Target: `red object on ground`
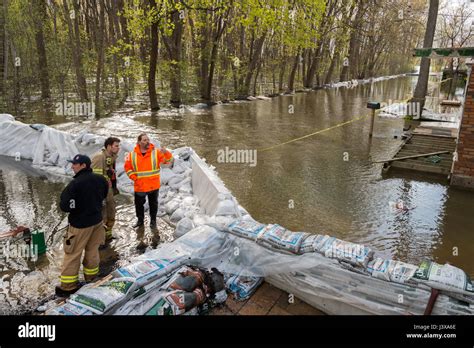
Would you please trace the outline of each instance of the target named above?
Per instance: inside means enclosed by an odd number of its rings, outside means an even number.
[[[5,232],[0,233],[0,240],[10,238],[15,237],[19,235],[28,234],[30,233],[30,229],[24,226],[19,226],[12,230]]]

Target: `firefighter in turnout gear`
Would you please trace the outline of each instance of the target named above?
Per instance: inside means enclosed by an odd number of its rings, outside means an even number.
[[[150,209],[150,227],[156,229],[156,222],[158,207],[158,200],[160,184],[160,164],[171,164],[173,159],[172,153],[164,148],[158,149],[152,144],[146,134],[139,134],[137,144],[133,151],[127,155],[124,167],[126,173],[131,180],[134,181],[134,196],[137,220],[133,228],[144,226],[144,206],[147,196]]]
[[[56,287],[56,295],[67,296],[79,289],[79,271],[83,252],[84,256],[82,263],[85,282],[91,282],[99,275],[99,246],[104,243],[104,228],[102,220],[102,206],[109,190],[107,182],[102,175],[95,175],[90,167],[91,161],[88,156],[78,154],[70,161],[75,174],[74,178],[61,193],[60,202],[61,210],[69,213],[68,219],[69,223],[68,229],[64,239],[64,258],[60,276],[61,285]]]
[[[115,223],[116,207],[114,196],[119,193],[117,187],[116,169],[115,166],[118,153],[120,150],[120,140],[114,137],[110,137],[105,140],[104,147],[102,150],[93,156],[91,166],[94,173],[101,175],[106,179],[109,185],[109,191],[102,212],[103,220],[105,228],[105,237],[106,241],[110,241],[113,237],[112,234],[112,230]]]

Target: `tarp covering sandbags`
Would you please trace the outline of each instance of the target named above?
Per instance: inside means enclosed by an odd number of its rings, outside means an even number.
[[[61,131],[42,124],[27,124],[14,120],[13,116],[5,114],[0,114],[0,155],[12,157],[18,160],[31,160],[34,167],[38,168],[47,174],[51,174],[49,178],[54,178],[67,176],[71,176],[72,170],[66,161],[79,153],[92,156],[102,148],[106,137],[100,136],[86,132],[82,132],[76,135]],[[121,140],[121,149],[118,155],[116,168],[117,168],[118,187],[123,192],[133,193],[133,184],[125,174],[123,167],[125,154],[133,150],[135,143],[132,141]],[[159,147],[159,142],[152,139],[152,142]]]

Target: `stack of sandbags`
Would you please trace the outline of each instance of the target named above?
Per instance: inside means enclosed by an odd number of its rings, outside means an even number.
[[[246,238],[251,240],[256,241],[259,236],[263,231],[266,225],[251,220],[241,219],[237,219],[228,225],[226,229],[231,233],[237,236]]]
[[[309,236],[309,233],[301,232],[292,232],[277,224],[271,224],[267,225],[257,239],[257,243],[261,245],[271,249],[273,248],[297,254],[299,253],[301,245],[305,239]]]
[[[380,258],[376,258],[369,262],[367,266],[367,270],[371,275],[373,277],[384,280],[403,284],[408,282],[411,280],[418,268],[417,266],[399,261]]]
[[[80,307],[99,315],[112,313],[117,307],[124,303],[133,296],[133,292],[137,289],[138,286],[134,278],[124,277],[119,278],[114,278],[98,286],[92,285],[85,286],[80,289],[68,299],[68,302],[72,304]]]
[[[137,285],[140,287],[160,279],[164,280],[185,262],[187,260],[186,256],[172,260],[166,259],[153,259],[137,261],[126,266],[119,268],[112,273],[113,276],[117,278],[124,277],[134,278]]]

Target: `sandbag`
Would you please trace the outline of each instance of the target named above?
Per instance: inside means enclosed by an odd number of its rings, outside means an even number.
[[[293,253],[298,253],[302,243],[308,236],[308,233],[300,232],[292,232],[277,224],[269,224],[262,232],[257,240],[257,244],[262,242],[267,243],[276,248],[277,248],[289,251]]]
[[[114,278],[103,284],[98,286],[86,286],[82,288],[76,293],[72,295],[68,301],[73,304],[87,309],[97,314],[103,314],[112,311],[114,307],[124,302],[132,296],[133,292],[137,287],[137,285],[134,278],[126,277],[119,278]]]
[[[469,276],[462,270],[449,264],[441,265],[437,263],[429,261],[423,261],[418,268],[414,275],[414,279],[421,281],[434,288],[464,294],[468,294],[472,295],[474,292],[474,286]]]
[[[395,282],[403,284],[409,281],[414,275],[418,267],[417,266],[406,263],[400,261],[383,259],[381,258],[377,258],[374,260],[369,262],[367,266],[367,270],[373,277],[384,280],[389,281]]]
[[[344,261],[357,266],[361,266],[365,268],[370,260],[371,260],[374,253],[371,249],[362,245],[336,239],[327,249],[324,254],[327,257],[331,258],[335,258],[339,260]]]
[[[262,277],[251,276],[235,275],[227,275],[226,283],[226,287],[230,293],[232,293],[236,301],[242,301],[248,299],[257,289],[263,281],[265,279]]]
[[[259,235],[265,227],[265,225],[254,221],[248,220],[238,219],[228,225],[227,229],[229,232],[238,236],[253,240],[255,241]]]
[[[75,304],[68,302],[65,303],[53,309],[49,312],[48,311],[47,315],[52,315],[73,316],[92,315],[96,314],[95,313],[88,309],[78,304]]]
[[[179,197],[175,197],[170,201],[167,203],[166,203],[164,207],[167,214],[171,216],[179,207],[181,203],[181,199]]]
[[[185,217],[179,221],[176,226],[176,229],[174,233],[174,237],[177,238],[181,237],[182,236],[194,228],[195,226],[193,222],[190,218],[186,217]]]
[[[181,208],[177,208],[170,217],[170,220],[171,222],[176,224],[177,223],[182,219],[184,218],[185,211]]]
[[[307,236],[303,241],[300,248],[299,253],[300,254],[315,252],[318,252],[324,255],[324,253],[336,238],[325,235],[313,234]]]
[[[219,202],[215,211],[214,215],[218,216],[227,215],[231,215],[235,216],[238,210],[234,201],[230,199],[226,199]]]
[[[138,261],[124,267],[119,268],[112,273],[115,277],[131,277],[135,278],[138,287],[148,284],[156,280],[167,276],[181,266],[187,258],[181,257],[173,260],[165,259],[158,259]]]
[[[187,292],[179,290],[172,291],[164,296],[165,301],[170,305],[172,315],[180,315],[202,304],[206,301],[206,296],[201,288],[197,288],[191,292]]]
[[[175,175],[171,168],[161,168],[160,173],[160,183],[163,185],[167,185],[170,179]]]

